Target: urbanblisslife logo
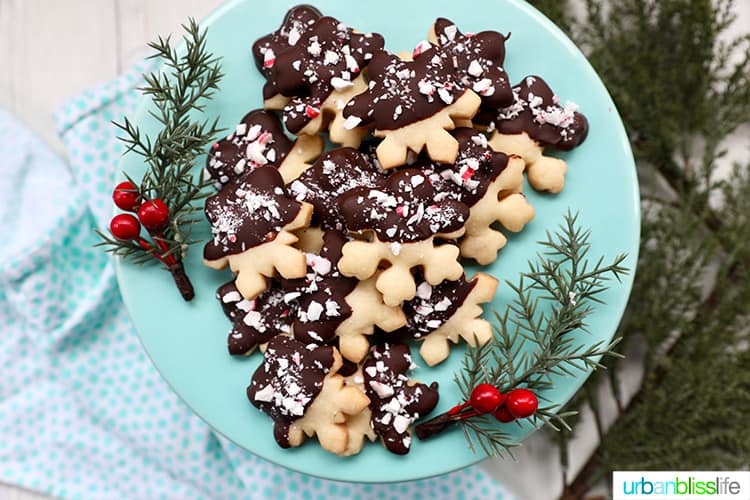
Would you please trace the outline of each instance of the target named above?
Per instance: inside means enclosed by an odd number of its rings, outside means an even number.
[[[613,475],[613,500],[625,500],[646,499],[651,500],[709,498],[713,500],[750,500],[750,471],[639,471],[629,472],[615,471]]]

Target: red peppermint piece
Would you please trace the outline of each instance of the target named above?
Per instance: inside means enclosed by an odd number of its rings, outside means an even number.
[[[264,56],[263,67],[266,68],[270,68],[275,64],[276,58],[274,52],[269,48],[265,51]]]
[[[313,119],[320,115],[320,109],[316,108],[309,105],[305,107],[305,113],[307,117]]]
[[[421,40],[416,46],[413,51],[413,52],[412,56],[415,58],[431,47],[431,44],[426,40]]]
[[[460,177],[464,180],[466,180],[471,179],[474,175],[475,174],[475,170],[467,167]]]

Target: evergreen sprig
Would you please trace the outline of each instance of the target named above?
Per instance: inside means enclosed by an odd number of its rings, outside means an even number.
[[[148,44],[156,52],[149,58],[161,60],[163,64],[160,70],[144,75],[145,83],[139,90],[150,98],[155,108],[148,112],[162,128],[152,139],[126,117],[122,123],[114,123],[123,134],[117,138],[126,145],[124,154],[133,153],[142,157],[147,167],[140,182],[125,174],[142,200],[161,200],[169,209],[169,223],[158,232],[150,231],[150,243],[143,239],[123,240],[98,232],[107,251],[141,265],[154,259],[162,260],[179,283],[189,284],[181,264],[189,245],[197,242],[189,237],[193,224],[200,220],[193,214],[201,208],[195,202],[207,196],[206,187],[209,181],[193,174],[197,159],[220,131],[217,120],[197,120],[194,115],[203,112],[206,101],[213,97],[223,76],[219,57],[213,56],[206,46],[206,31],[201,31],[196,21],[192,18],[184,26],[183,49],[174,48],[169,36]],[[192,296],[192,285],[187,295]]]
[[[733,469],[750,466],[750,433],[744,423],[750,407],[748,337],[750,307],[750,163],[738,164],[728,171],[720,163],[726,152],[726,139],[741,126],[750,124],[750,33],[731,38],[725,33],[735,20],[732,0],[585,0],[585,12],[566,27],[602,77],[614,99],[630,134],[641,181],[643,223],[638,274],[619,333],[627,350],[642,351],[643,381],[630,401],[623,399],[619,375],[623,369],[616,358],[605,359],[607,379],[594,374],[565,408],[575,411],[586,405],[593,411],[600,442],[581,470],[564,482],[563,499],[578,499],[611,470],[644,469]],[[609,385],[618,409],[617,419],[609,429],[602,425],[597,394],[602,383]],[[536,1],[532,2],[552,16],[567,12],[564,22],[569,22],[575,9],[571,2]],[[567,467],[568,446],[573,434],[565,429],[553,437],[559,445],[564,472]]]
[[[598,359],[604,356],[620,356],[613,351],[619,340],[586,344],[575,332],[587,333],[586,319],[594,312],[593,304],[602,302],[601,295],[607,290],[612,279],[618,280],[629,272],[622,264],[627,256],[619,254],[607,265],[602,256],[593,262],[589,259],[590,231],[581,229],[577,216],[568,212],[558,230],[553,233],[547,232],[547,240],[539,242],[543,249],[528,265],[528,271],[522,273],[518,283],[507,282],[516,296],[502,313],[495,312],[493,340],[483,345],[469,347],[455,380],[466,401],[477,384],[485,383],[494,386],[503,394],[521,386],[530,389],[544,401],[544,393],[554,387],[554,376],[565,376],[602,367]],[[477,415],[460,421],[471,449],[475,451],[477,446],[487,454],[501,456],[517,445],[492,415]],[[559,408],[550,404],[537,410],[531,421],[536,425],[549,425],[554,428],[567,427],[565,420],[575,412],[558,412]]]

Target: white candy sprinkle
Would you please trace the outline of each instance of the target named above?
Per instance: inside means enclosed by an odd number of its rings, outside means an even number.
[[[265,144],[261,144],[259,141],[255,141],[248,144],[246,150],[246,155],[248,159],[252,162],[258,165],[264,165],[268,163],[268,161],[264,155],[264,153],[266,148]]]
[[[246,160],[243,158],[237,162],[233,169],[236,174],[241,174],[244,172],[246,164]],[[238,194],[238,196],[242,196],[240,195]]]
[[[432,286],[428,282],[424,281],[417,287],[416,294],[418,298],[425,300],[429,300],[431,296],[432,292]]]
[[[447,36],[448,40],[452,41],[454,40],[457,33],[457,27],[454,25],[447,25],[444,30],[444,34]]]
[[[394,419],[393,426],[397,433],[402,434],[406,431],[410,424],[410,419],[402,415],[396,415]]]
[[[233,291],[224,295],[222,298],[223,303],[238,302],[242,300],[242,296],[237,291]]]
[[[340,308],[339,304],[335,301],[331,299],[327,299],[325,304],[326,308],[326,315],[329,317],[336,317],[340,316]]]
[[[352,115],[347,118],[344,123],[343,126],[346,130],[351,130],[357,127],[361,122],[361,118]]]
[[[446,89],[442,87],[437,90],[439,96],[443,102],[444,102],[449,105],[453,103],[453,97],[451,93]]]
[[[491,80],[487,78],[483,78],[473,84],[472,89],[476,92],[480,93],[488,89],[491,85]]]
[[[344,79],[339,77],[332,77],[330,81],[335,90],[340,91],[349,88],[353,86],[353,82]]]
[[[241,123],[236,126],[236,135],[238,136],[245,135],[245,134],[247,130],[247,126],[245,123]]]
[[[254,399],[257,401],[266,402],[271,402],[274,396],[274,390],[271,384],[268,384],[262,389],[256,392]]]
[[[330,50],[325,51],[324,60],[324,64],[327,65],[334,65],[338,63],[340,58],[340,57],[337,53]]]
[[[298,31],[296,27],[294,27],[289,31],[288,38],[288,43],[290,46],[294,46],[299,40],[301,36],[300,32]]]
[[[309,190],[305,184],[298,180],[295,180],[290,186],[291,191],[297,195],[298,199],[302,198],[306,195]]]
[[[359,67],[355,58],[348,54],[345,54],[345,60],[346,66],[348,70],[354,73],[356,73],[359,71]]]
[[[447,297],[445,297],[439,301],[434,307],[435,310],[440,312],[448,310],[452,303],[450,299]]]
[[[479,135],[472,136],[471,141],[476,145],[480,146],[484,148],[487,148],[488,144],[486,136],[482,134],[477,134]]]
[[[248,312],[255,309],[256,305],[255,300],[251,300],[243,299],[238,303],[237,302],[236,307],[244,312]]]
[[[260,134],[262,130],[262,128],[260,125],[256,124],[257,125],[254,125],[247,131],[246,140],[250,141],[254,141]]]
[[[314,57],[318,57],[321,53],[321,49],[320,44],[316,41],[318,40],[312,40],[307,49],[308,53],[314,56]]]
[[[430,83],[424,80],[420,80],[418,83],[419,92],[424,95],[430,96],[434,94],[435,90],[435,87]]]
[[[384,399],[393,396],[395,390],[390,386],[384,384],[374,380],[371,380],[369,383],[370,387],[375,391],[380,398]]]
[[[319,320],[322,313],[323,313],[324,309],[322,305],[316,301],[312,301],[309,306],[307,312],[307,316],[309,321],[315,321]]]
[[[323,257],[308,253],[306,255],[307,265],[311,267],[316,274],[321,275],[327,275],[330,271],[332,266],[331,262],[327,259]]]
[[[401,248],[401,244],[397,242],[392,242],[390,245],[390,249],[392,253],[394,256],[398,256],[400,254]]]
[[[266,326],[263,324],[262,317],[259,311],[251,310],[244,316],[243,321],[246,325],[257,330],[262,333],[266,331]]]
[[[471,76],[478,77],[483,73],[483,69],[480,63],[476,60],[472,60],[468,67],[467,71]]]

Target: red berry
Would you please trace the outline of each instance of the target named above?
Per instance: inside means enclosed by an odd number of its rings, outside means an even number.
[[[503,405],[494,410],[493,416],[499,421],[503,423],[507,423],[515,420],[515,417],[510,413],[505,405]]]
[[[169,210],[162,200],[158,199],[155,199],[144,202],[138,210],[138,218],[140,221],[148,230],[155,231],[162,229],[169,222]]]
[[[130,214],[118,214],[110,221],[110,231],[117,239],[124,240],[130,240],[138,238],[140,233],[140,224],[136,218]]]
[[[513,389],[508,395],[506,405],[510,413],[516,418],[525,418],[531,416],[538,409],[538,400],[534,393],[527,389]]]
[[[476,386],[471,394],[470,400],[472,408],[480,413],[491,413],[505,401],[505,395],[501,394],[498,389],[491,385],[482,383]]]
[[[132,183],[128,181],[124,181],[116,186],[112,196],[114,202],[120,209],[135,212],[140,204],[140,197],[137,191],[137,187]]]

